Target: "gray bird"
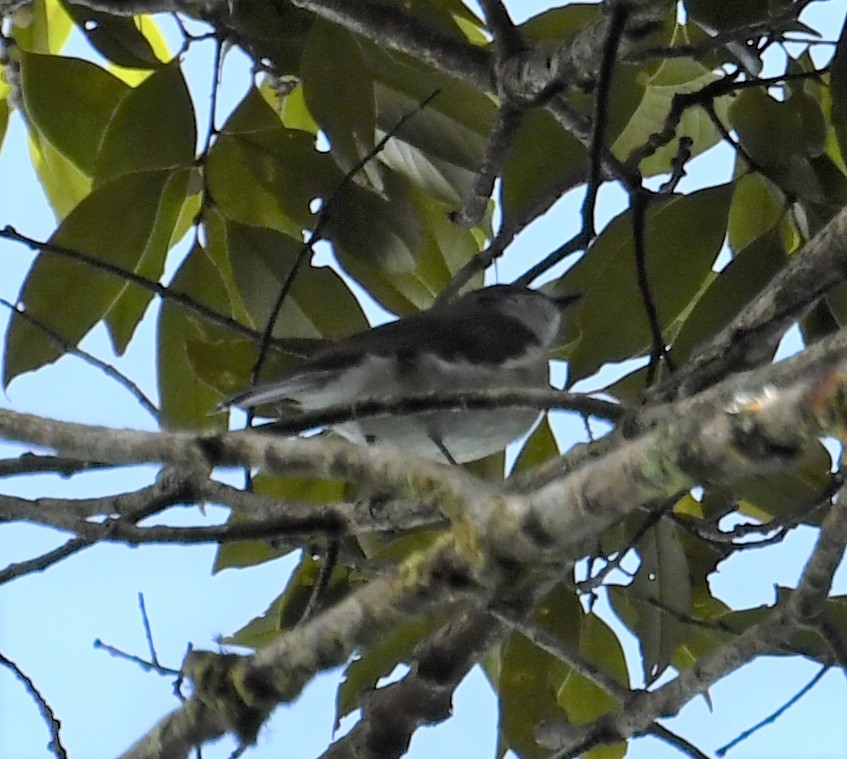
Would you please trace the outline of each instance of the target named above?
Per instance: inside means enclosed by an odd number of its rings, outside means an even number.
[[[465,294],[452,301],[341,340],[310,356],[296,370],[229,400],[226,405],[249,407],[272,405],[281,417],[295,409],[313,411],[370,399],[399,398],[434,392],[492,389],[545,388],[549,386],[548,352],[554,345],[562,323],[562,310],[580,296],[551,297],[519,285],[496,285]],[[460,463],[475,460],[501,450],[530,429],[541,414],[533,409],[502,408],[493,410],[425,412],[401,416],[367,418],[336,425],[333,429],[351,442],[386,444],[441,462]]]

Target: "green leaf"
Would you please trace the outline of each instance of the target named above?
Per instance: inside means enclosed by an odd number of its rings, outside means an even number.
[[[338,480],[272,476],[261,473],[254,477],[253,484],[256,494],[284,502],[313,502],[317,504],[337,502],[345,497],[345,484]],[[281,557],[295,550],[283,537],[275,541],[261,540],[248,540],[219,545],[214,561],[212,570],[215,574],[227,568],[240,568],[255,565]],[[232,511],[226,524],[244,520],[245,515]]]
[[[731,124],[738,134],[742,146],[754,161],[768,170],[768,174],[788,191],[814,203],[823,203],[826,199],[826,194],[816,176],[809,158],[809,150],[815,150],[816,138],[810,143],[805,134],[807,115],[804,110],[793,106],[786,101],[778,101],[771,97],[762,89],[745,89],[735,97],[729,109]]]
[[[63,156],[70,160],[86,175],[93,176],[98,150],[107,127],[120,102],[130,90],[124,83],[101,68],[91,63],[73,58],[21,53],[21,81],[24,111],[29,122],[37,128]]]
[[[195,118],[191,99],[179,67],[173,64],[160,69],[122,99],[104,131],[95,162],[95,180],[98,184],[118,176],[136,171],[188,166],[193,164],[196,139]]]
[[[252,2],[246,3],[240,2],[230,7],[233,14],[232,22],[238,30],[241,39],[250,40],[251,56],[256,60],[266,59],[272,61],[275,74],[281,76],[298,75],[308,34],[315,20],[315,15],[308,11],[297,9],[289,2]]]
[[[582,617],[578,651],[582,657],[616,679],[625,688],[629,687],[629,676],[625,657],[621,643],[613,631],[602,619],[592,613]],[[618,701],[585,677],[570,669],[557,693],[557,700],[572,725],[586,724],[620,708]],[[585,755],[594,759],[619,759],[627,754],[627,744],[623,742],[612,745],[600,747]]]
[[[108,66],[110,70],[123,81],[132,87],[137,87],[156,69],[173,59],[169,46],[155,18],[149,15],[133,16],[133,21],[137,29],[143,36],[153,52],[159,63],[151,68],[128,68],[115,64]]]
[[[679,366],[686,362],[695,349],[717,333],[730,322],[743,306],[750,302],[785,264],[788,258],[776,233],[761,235],[742,250],[713,280],[693,308],[674,339],[672,358]]]
[[[225,228],[231,269],[236,287],[252,324],[263,332],[281,290],[301,252],[304,243],[272,229],[252,227],[229,221]],[[275,324],[274,336],[334,339],[367,329],[369,325],[357,300],[338,274],[328,267],[314,267],[307,263],[300,267]],[[332,308],[327,308],[326,303],[332,303]]]
[[[54,54],[59,52],[63,47],[69,36],[73,26],[73,22],[58,0],[34,0],[30,13],[25,24],[21,17],[16,14],[16,23],[12,36],[17,46],[23,51],[33,53]]]
[[[560,42],[580,31],[597,17],[600,11],[596,4],[582,3],[570,3],[565,6],[549,9],[530,18],[520,26],[521,33],[536,44],[553,41]]]
[[[433,634],[449,620],[448,611],[417,618],[393,628],[373,645],[369,647],[345,668],[344,678],[337,691],[336,699],[335,730],[339,727],[341,720],[347,715],[361,706],[368,693],[375,689],[380,678],[390,675],[398,664],[413,662],[416,649],[422,640]]]
[[[188,170],[174,172],[162,171],[137,173],[118,178],[97,188],[75,207],[50,239],[51,244],[79,251],[125,270],[133,271],[151,257],[163,261],[176,217],[184,199],[188,178]],[[130,285],[119,276],[96,270],[84,263],[42,252],[36,259],[26,278],[20,297],[29,314],[62,335],[70,344],[75,345],[109,310]],[[62,355],[62,350],[38,329],[18,318],[12,317],[8,330],[3,382],[7,384],[15,377],[51,362]]]
[[[332,146],[332,156],[345,173],[373,149],[376,141],[375,135],[376,119],[373,83],[361,52],[359,38],[339,26],[319,19],[314,24],[308,38],[300,70],[302,84],[308,109],[328,138]],[[381,185],[374,164],[370,163],[363,168],[363,176],[380,191]]]
[[[12,90],[11,86],[3,79],[3,68],[0,66],[0,150],[2,146],[5,136],[10,112],[8,97]]]
[[[461,203],[469,191],[481,161],[496,112],[495,105],[486,94],[397,53],[385,50],[371,43],[361,43],[361,52],[371,78],[374,94],[376,139],[382,139],[389,133],[393,135],[375,159],[403,176],[419,190],[455,209]],[[436,93],[424,108],[420,105]]]
[[[28,130],[28,143],[32,163],[50,205],[57,220],[63,220],[91,190],[92,183],[88,176],[81,172],[75,164],[54,148],[52,144],[35,127]]]
[[[175,172],[174,179],[166,185],[159,199],[159,213],[150,237],[136,265],[135,272],[149,280],[158,281],[164,270],[165,260],[182,209],[185,203],[191,169]],[[127,287],[109,309],[105,320],[114,351],[119,355],[124,353],[153,296],[149,290],[138,287]]]
[[[254,619],[231,636],[224,639],[224,644],[245,646],[258,649],[274,641],[279,635],[281,631],[291,629],[301,618],[311,596],[320,571],[320,563],[304,554],[297,568],[291,576],[284,592],[275,599],[264,614]],[[338,564],[333,571],[320,608],[326,608],[338,602],[350,591],[352,571]]]
[[[734,252],[738,253],[762,235],[770,230],[784,217],[786,200],[784,194],[768,180],[759,174],[746,174],[738,179],[735,186],[727,230],[729,244]]]
[[[161,416],[161,427],[169,429],[226,429],[227,413],[214,413],[222,396],[196,376],[190,363],[186,346],[194,328],[196,317],[180,305],[166,300],[160,310],[157,332],[157,366]],[[205,251],[196,244],[182,262],[170,286],[174,292],[190,295],[193,299],[223,314],[229,314],[228,299],[217,272]]]
[[[207,179],[209,191],[217,206],[225,216],[242,224],[271,228],[299,237],[301,229],[316,223],[310,205],[315,198],[325,197],[341,180],[342,176],[329,156],[316,152],[315,136],[309,132],[285,128],[257,89],[251,89],[230,117],[209,154],[207,164]]]
[[[832,461],[829,453],[821,442],[815,441],[806,447],[800,457],[781,471],[770,475],[752,476],[732,485],[733,492],[742,500],[740,511],[763,521],[769,521],[769,518],[781,518],[794,514],[800,509],[819,501],[824,490],[831,485],[831,471]],[[815,519],[806,522],[816,523]]]
[[[727,3],[714,0],[686,0],[686,7],[693,20],[714,30],[733,30],[743,25],[768,18],[771,4],[771,0],[736,0],[731,3]]]
[[[594,373],[605,363],[635,357],[648,351],[651,343],[647,318],[637,284],[631,212],[627,211],[616,218],[604,229],[584,257],[562,277],[562,292],[582,293],[582,299],[571,308],[566,341],[575,343],[569,355],[568,384]],[[712,274],[711,268],[723,241],[732,186],[722,185],[686,195],[676,195],[664,200],[651,203],[646,216],[646,264],[653,300],[658,311],[661,326],[665,331],[686,310]],[[692,219],[697,219],[699,234],[691,235]],[[611,307],[618,318],[609,319]]]
[[[550,753],[549,749],[538,744],[537,738],[539,727],[560,724],[564,717],[556,697],[557,690],[566,677],[570,668],[558,659],[535,645],[519,633],[513,633],[502,645],[498,689],[500,713],[499,728],[501,739],[523,759],[546,759]],[[580,629],[584,614],[575,594],[559,585],[535,611],[534,620],[546,630],[574,649],[579,645]]]
[[[336,197],[326,230],[328,237],[333,243],[337,259],[346,272],[362,284],[375,299],[388,310],[403,314],[429,307],[436,296],[450,280],[455,272],[478,251],[480,242],[473,232],[449,223],[445,206],[409,189],[398,176],[386,173],[385,195],[380,196],[349,182]],[[477,276],[474,284],[481,285],[481,276]]]
[[[549,417],[545,415],[541,422],[532,433],[527,440],[516,460],[512,471],[512,475],[524,473],[533,469],[537,466],[554,457],[559,455],[559,447],[550,425]]]
[[[501,189],[501,194],[504,224],[523,224],[545,210],[566,191],[585,180],[587,171],[586,150],[576,138],[569,134],[544,110],[534,109],[525,116],[504,165]]]
[[[155,69],[162,65],[146,37],[142,34],[130,16],[118,16],[90,8],[71,2],[63,2],[63,7],[73,19],[76,25],[88,40],[92,47],[113,63],[127,68],[142,69]]]
[[[624,162],[633,150],[644,146],[653,134],[662,132],[675,95],[699,90],[720,77],[696,61],[686,58],[671,58],[664,61],[654,75],[649,78],[642,100],[624,130],[620,133],[612,146],[612,153]],[[675,130],[675,138],[639,163],[639,168],[645,177],[669,171],[679,148],[679,138],[686,135],[692,139],[691,156],[697,156],[714,145],[722,138],[706,112],[702,108],[694,107],[685,110]],[[730,98],[725,96],[714,100],[713,105],[720,118],[725,121]]]
[[[668,520],[661,520],[639,542],[637,547],[642,561],[633,583],[626,588],[610,587],[610,600],[616,613],[639,640],[645,681],[649,684],[659,677],[668,665],[674,653],[686,639],[688,625],[680,621],[679,616],[688,617],[692,616],[692,595],[688,563],[683,547],[679,527]]]
[[[320,128],[310,114],[306,105],[302,86],[298,84],[287,94],[280,98],[273,86],[273,79],[267,77],[259,87],[259,91],[267,103],[279,116],[284,126],[290,129],[304,131],[316,135]]]

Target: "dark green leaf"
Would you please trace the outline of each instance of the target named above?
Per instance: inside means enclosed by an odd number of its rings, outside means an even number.
[[[449,615],[444,613],[416,618],[394,628],[361,653],[358,658],[347,666],[343,680],[338,689],[336,699],[335,729],[337,729],[342,719],[354,710],[360,707],[363,696],[375,689],[380,678],[390,675],[398,664],[411,663],[414,659],[415,649],[422,640],[435,632],[447,622]]]
[[[208,188],[217,206],[226,217],[244,224],[273,228],[298,237],[301,229],[316,223],[309,204],[316,198],[325,197],[343,178],[329,156],[316,152],[314,135],[309,132],[285,128],[257,89],[252,89],[231,115],[209,155],[207,165]]]
[[[831,98],[831,120],[842,156],[847,155],[847,23],[841,31],[832,62],[829,75]]]
[[[439,204],[412,193],[402,179],[395,174],[385,172],[384,195],[378,195],[350,182],[336,198],[327,227],[327,235],[334,245],[336,255],[341,266],[367,289],[369,293],[385,307],[398,313],[406,313],[429,306],[463,260],[467,260],[478,248],[471,232],[449,224],[445,206],[440,214],[434,212]]]
[[[172,429],[205,429],[226,427],[226,413],[214,413],[222,396],[196,376],[189,360],[187,344],[192,334],[196,318],[182,306],[166,301],[161,308],[158,326],[157,365],[162,427]],[[171,284],[175,292],[183,293],[223,314],[229,314],[229,302],[217,272],[205,251],[196,244],[185,258]]]
[[[254,491],[259,495],[285,502],[313,503],[318,504],[338,501],[344,498],[345,484],[337,480],[271,476],[260,473],[253,478]],[[220,545],[217,551],[212,570],[214,574],[226,568],[239,568],[256,565],[289,554],[293,549],[290,542],[281,537],[278,541],[256,540],[248,540]],[[233,511],[227,521],[228,524],[244,518],[237,512]]]
[[[831,485],[831,457],[821,442],[815,440],[803,452],[797,461],[786,466],[783,471],[766,475],[754,476],[733,484],[733,491],[742,501],[740,508],[742,512],[767,522],[771,518],[784,518],[821,500],[822,493]]]
[[[500,708],[499,730],[504,742],[523,759],[544,759],[549,756],[549,749],[542,747],[537,741],[539,727],[561,723],[564,715],[557,701],[556,692],[567,676],[569,668],[558,659],[535,645],[519,633],[513,633],[502,645],[499,677],[497,682]],[[559,585],[535,611],[534,620],[547,631],[575,649],[579,644],[581,625],[584,613],[575,595]]]
[[[164,65],[156,56],[149,42],[139,30],[130,16],[119,16],[99,11],[71,2],[62,2],[62,6],[95,49],[111,62],[123,67],[139,69],[153,69]]]
[[[176,167],[187,167],[193,164],[196,139],[195,119],[192,102],[180,69],[175,64],[160,69],[124,97],[113,114],[103,135],[95,164],[95,182],[99,183],[130,172]]]
[[[226,226],[229,255],[234,281],[251,322],[261,331],[265,329],[273,307],[283,286],[302,250],[302,242],[272,229],[252,227],[229,221]],[[290,292],[276,321],[274,336],[333,340],[367,329],[369,325],[357,300],[338,274],[328,267],[315,267],[307,263],[299,268]],[[331,303],[333,308],[327,308],[326,303]]]
[[[300,72],[306,103],[310,112],[326,134],[332,146],[332,155],[344,172],[348,171],[374,147],[376,141],[375,134],[376,120],[373,82],[361,52],[358,38],[341,27],[319,19],[313,26],[308,38]],[[363,175],[376,189],[381,190],[379,175],[370,163],[364,167]]]
[[[320,563],[309,556],[304,554],[297,568],[291,576],[283,593],[275,599],[264,614],[254,619],[235,633],[222,641],[226,644],[244,646],[258,649],[274,641],[282,631],[290,629],[300,620],[311,596],[320,571]],[[351,570],[340,565],[335,567],[325,594],[323,607],[335,604],[348,593],[351,587]]]
[[[28,119],[52,144],[63,155],[89,176],[93,176],[99,147],[107,127],[120,102],[130,90],[123,82],[94,64],[74,58],[32,54],[21,54],[21,66],[23,105]]]
[[[576,342],[569,355],[569,385],[593,373],[606,362],[618,361],[641,355],[650,348],[650,334],[642,300],[637,284],[631,215],[629,211],[615,218],[599,236],[588,252],[561,280],[563,292],[582,293],[582,299],[571,308],[566,342]],[[683,196],[679,195],[651,204],[646,219],[646,262],[652,295],[663,329],[667,330],[688,307],[711,275],[711,268],[723,241],[732,186],[722,185]],[[692,235],[692,219],[697,219],[698,234]]]
[[[524,473],[533,469],[553,457],[559,455],[559,450],[557,442],[550,425],[549,419],[546,415],[526,441],[513,467],[512,474]]]
[[[635,617],[624,620],[640,641],[645,681],[650,684],[664,671],[678,647],[684,642],[687,626],[679,621],[676,615],[690,617],[692,613],[692,596],[688,563],[683,547],[680,528],[667,519],[662,519],[638,542],[637,549],[642,561],[633,583],[624,591],[635,610]],[[620,614],[620,609],[615,605],[615,610]]]
[[[49,242],[80,252],[133,272],[144,262],[154,259],[163,262],[174,225],[185,195],[189,171],[181,170],[176,172],[162,171],[137,173],[118,178],[99,187],[89,195],[69,214]],[[107,313],[130,285],[118,276],[95,270],[86,264],[42,252],[37,258],[26,279],[20,296],[30,315],[49,326],[74,345]],[[14,316],[9,325],[4,370],[4,383],[8,384],[14,377],[53,361],[63,352],[39,330]]]
[[[683,324],[673,342],[673,359],[679,366],[687,360],[697,347],[716,334],[734,317],[743,306],[750,302],[771,279],[786,264],[787,256],[777,235],[773,233],[760,236],[740,252],[713,280],[700,298]]]
[[[503,170],[502,189],[502,204],[505,223],[525,223],[544,211],[567,190],[585,180],[587,173],[586,150],[574,137],[563,130],[550,114],[542,110],[534,110],[525,116],[519,131],[511,148]]]
[[[621,642],[610,627],[594,613],[582,617],[578,653],[586,660],[612,676],[626,689],[629,684],[629,675]],[[618,709],[620,705],[617,700],[579,673],[570,669],[557,693],[557,700],[572,725],[584,725]],[[601,747],[585,754],[586,759],[619,759],[626,755],[627,747],[625,742]]]

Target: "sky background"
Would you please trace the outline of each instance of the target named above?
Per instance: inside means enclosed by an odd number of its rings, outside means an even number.
[[[177,668],[190,641],[196,648],[214,649],[216,637],[229,634],[263,611],[283,586],[296,561],[294,556],[252,568],[209,575],[215,548],[100,545],[41,572],[0,587],[0,651],[23,668],[62,720],[62,740],[74,759],[98,759],[118,754],[175,706],[171,682],[93,648],[95,638],[142,657],[147,654],[136,594],[143,592],[159,657],[164,664]],[[712,712],[704,699],[696,699],[669,726],[709,754],[788,700],[819,669],[815,664],[798,658],[756,661],[711,689]],[[16,380],[0,400],[0,406],[66,420],[152,430],[153,422],[125,390],[77,358],[69,355],[54,365]],[[847,756],[847,691],[842,673],[829,672],[817,688],[777,722],[729,753],[729,757],[822,759]],[[317,678],[294,705],[278,708],[248,757],[297,759],[319,755],[332,739],[335,691],[343,672],[337,670]],[[496,702],[484,678],[476,669],[455,693],[453,718],[440,726],[418,730],[409,755],[415,759],[495,756]],[[780,545],[735,556],[712,579],[713,592],[737,609],[773,602],[775,585],[795,585],[814,538],[814,531],[801,527]],[[0,226],[11,223],[24,233],[44,240],[54,229],[54,220],[30,168],[25,136],[19,114],[13,114],[0,159]],[[40,759],[47,756],[48,732],[34,704],[7,669],[0,670],[0,759]],[[519,238],[489,279],[507,282],[578,229],[581,193],[570,193]],[[141,467],[64,479],[52,476],[9,479],[0,483],[1,492],[24,496],[83,497],[135,489],[149,482],[156,469]],[[158,304],[153,304],[125,357],[113,358],[104,330],[98,326],[85,340],[82,347],[119,367],[155,397],[155,368],[151,359]],[[0,566],[36,556],[65,542],[66,536],[37,527],[0,524]],[[184,68],[195,98],[202,135],[205,129],[212,50],[209,44],[193,47]],[[33,256],[24,247],[0,240],[0,296],[13,302]],[[732,169],[730,151],[719,149],[692,163],[681,190],[728,180]],[[245,59],[235,52],[227,58],[218,124],[250,83]],[[840,30],[847,3],[815,3],[803,19],[833,36]],[[680,753],[648,737],[634,742],[628,756],[638,759],[663,759]],[[602,190],[597,216],[600,227],[622,208],[622,194],[611,188]],[[507,3],[517,22],[555,4],[549,1],[515,0]],[[556,414],[556,430],[563,441],[581,434],[582,422]],[[640,675],[635,640],[617,624],[637,684]],[[197,509],[172,509],[165,517],[173,524],[197,522]],[[207,759],[229,756],[235,744],[227,739],[203,751]],[[22,449],[0,442],[0,457],[17,456]],[[841,568],[834,592],[847,593],[847,575]],[[210,508],[208,520],[224,520],[225,510]],[[175,269],[182,247],[170,257],[169,272]],[[77,39],[68,50],[76,55],[85,49]],[[0,341],[5,334],[6,314],[0,314]],[[797,348],[797,339],[787,341],[783,354]],[[388,316],[370,308],[373,322]]]

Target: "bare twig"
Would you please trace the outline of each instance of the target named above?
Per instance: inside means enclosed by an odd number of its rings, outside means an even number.
[[[27,312],[0,297],[0,304],[13,311],[16,315],[46,334],[62,352],[78,356],[87,363],[98,369],[130,392],[140,404],[155,420],[159,421],[159,410],[149,397],[145,394],[137,384],[115,367],[102,360],[80,347],[69,342],[61,335],[50,327],[34,317]]]
[[[812,678],[809,682],[784,704],[770,715],[743,732],[730,742],[719,748],[715,752],[717,757],[723,757],[732,749],[746,740],[761,729],[776,722],[786,712],[816,686],[830,668],[829,665],[824,665]]]
[[[47,749],[58,759],[68,759],[67,749],[62,745],[60,732],[61,724],[50,706],[32,681],[17,664],[0,652],[0,664],[10,670],[22,684],[35,702],[49,731],[51,739]]]
[[[103,261],[80,251],[54,244],[48,241],[39,241],[17,232],[12,226],[8,225],[0,230],[0,237],[21,243],[33,250],[38,250],[72,260],[117,277],[156,294],[162,298],[196,313],[214,323],[252,339],[257,339],[261,336],[253,329],[223,314],[219,313],[190,297],[163,285],[157,281],[143,277],[131,271]],[[273,338],[272,343],[274,348],[290,355],[306,357],[302,348],[302,342],[295,339],[281,339]]]

